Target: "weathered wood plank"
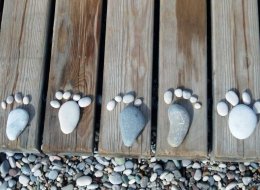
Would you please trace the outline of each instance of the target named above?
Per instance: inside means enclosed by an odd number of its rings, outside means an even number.
[[[255,160],[260,158],[260,134],[259,123],[253,134],[247,140],[238,140],[231,135],[228,126],[228,117],[222,117],[217,114],[216,110],[216,106],[219,101],[225,98],[225,93],[229,90],[235,88],[241,93],[246,89],[250,90],[254,100],[259,99],[260,92],[259,75],[260,72],[259,41],[258,5],[257,0],[242,1],[244,0],[222,0],[218,1],[212,1],[212,40],[214,89],[214,110],[213,115],[214,119],[213,124],[214,130],[213,137],[213,152],[215,159],[248,160]]]
[[[207,156],[207,69],[206,38],[206,0],[162,0],[160,6],[160,20],[159,65],[159,96],[158,119],[156,156],[161,157],[192,158],[202,158]],[[165,104],[163,96],[166,91],[171,88],[175,89],[178,87],[183,87],[192,90],[194,94],[198,95],[199,99],[202,103],[202,108],[199,110],[194,110],[193,120],[187,135],[184,141],[178,148],[174,148],[169,145],[167,141],[167,137],[169,132],[169,126],[168,111],[169,105]]]
[[[99,147],[100,154],[107,155],[134,156],[150,156],[150,147],[151,125],[150,119],[151,111],[152,64],[153,34],[153,20],[154,2],[149,0],[144,0],[140,1],[136,0],[127,0],[123,1],[119,0],[108,0],[106,34],[105,49],[104,72],[101,123]],[[143,97],[144,101],[144,105],[140,108],[148,118],[148,122],[145,128],[132,147],[128,148],[123,145],[118,120],[119,114],[126,105],[122,103],[118,104],[116,108],[110,112],[106,110],[106,104],[118,94],[130,92],[130,91],[134,91],[138,97]]]
[[[32,119],[30,124],[16,141],[8,141],[6,134],[6,125],[8,114],[11,110],[19,106],[18,104],[14,104],[5,111],[1,110],[0,113],[0,149],[2,150],[6,149],[18,151],[35,152],[39,152],[39,144],[38,144],[41,119],[42,93],[45,65],[45,59],[47,39],[47,34],[50,9],[50,0],[35,1],[33,0],[9,0],[4,2],[4,7],[1,26],[0,41],[0,99],[5,100],[8,95],[18,92],[31,96],[31,104],[26,108],[31,108],[29,112]]]
[[[98,61],[100,34],[102,6],[102,0],[90,0],[86,1],[70,0],[57,0],[56,5],[53,41],[48,91],[46,107],[46,114],[42,150],[46,153],[57,153],[62,154],[66,153],[87,154],[92,154],[93,150],[94,125],[95,111],[95,101],[89,106],[81,110],[81,118],[76,129],[71,133],[66,135],[61,132],[58,117],[58,110],[51,107],[49,103],[54,97],[56,90],[70,90],[76,93],[82,93],[82,95],[89,95],[95,98],[96,92]]]

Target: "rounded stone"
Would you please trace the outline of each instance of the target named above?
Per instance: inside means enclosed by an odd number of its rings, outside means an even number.
[[[11,95],[7,97],[6,102],[8,104],[12,104],[14,101],[14,97]]]
[[[53,170],[48,173],[48,178],[51,180],[56,180],[56,179],[58,176],[58,172],[55,170]]]
[[[2,101],[1,104],[2,109],[5,110],[7,107],[7,103],[4,101]]]
[[[23,175],[22,175],[20,176],[19,177],[19,184],[20,182],[23,186],[27,186],[30,180],[27,176]]]
[[[123,96],[123,103],[128,104],[133,102],[134,100],[134,96],[131,94],[127,94]]]
[[[114,96],[116,97],[114,98],[116,102],[120,103],[123,99],[120,95],[116,95],[118,96]]]
[[[173,93],[169,90],[165,92],[164,95],[164,102],[167,104],[171,104],[171,103],[173,99]]]
[[[14,97],[15,101],[18,103],[22,103],[23,98],[22,97],[21,93],[16,93]]]
[[[188,90],[183,90],[183,98],[186,99],[190,99],[191,97],[191,92],[187,91]]]
[[[201,180],[202,176],[202,173],[200,169],[198,169],[195,171],[194,178],[197,182],[198,181]]]
[[[139,98],[135,100],[134,103],[135,106],[141,106],[142,104],[142,100]]]
[[[23,104],[28,105],[30,102],[30,98],[28,96],[24,96],[23,99]]]
[[[221,116],[226,116],[228,113],[228,105],[224,102],[219,102],[217,105],[217,113]]]
[[[202,107],[201,103],[198,102],[194,104],[194,108],[196,109],[200,109]]]
[[[54,100],[50,101],[51,108],[52,107],[57,109],[58,108],[60,108],[60,104],[59,101],[55,100]]]
[[[89,97],[83,97],[85,98],[81,98],[78,102],[79,106],[83,108],[89,106],[91,103],[91,98]]]
[[[95,177],[99,178],[103,176],[103,172],[98,170],[99,171],[97,171],[94,173]]]
[[[179,98],[182,97],[183,93],[182,89],[179,88],[174,91],[175,96]]]
[[[61,91],[57,91],[55,94],[56,99],[61,100],[62,100],[63,96],[63,93]]]
[[[246,91],[245,90],[242,94],[242,99],[244,104],[248,105],[251,104],[251,98],[250,94]]]
[[[112,100],[108,102],[106,107],[108,111],[112,111],[115,107],[116,106],[116,102],[113,100]]]
[[[113,173],[109,175],[109,179],[110,183],[112,183],[114,185],[118,185],[122,183],[122,177],[119,173],[115,172],[113,172]]]
[[[198,100],[197,96],[192,95],[190,98],[190,102],[192,103],[196,103]]]
[[[234,189],[237,185],[237,183],[236,182],[232,182],[227,185],[225,190],[230,190]]]
[[[243,104],[240,104],[236,106],[230,111],[229,118],[228,122],[230,131],[233,136],[238,139],[245,139],[249,137],[252,134],[256,127],[257,121],[257,117],[253,110],[249,107]]]
[[[239,100],[238,95],[233,91],[231,90],[227,92],[225,96],[227,101],[233,106],[236,106],[239,102]]]
[[[81,98],[80,94],[74,94],[73,97],[74,102],[75,101],[79,101]]]
[[[70,99],[71,95],[72,95],[70,91],[66,91],[65,93],[64,91],[63,98],[63,99],[67,100]]]
[[[150,178],[150,182],[154,182],[157,178],[157,173],[153,173]]]
[[[256,101],[253,106],[253,111],[254,109],[255,113],[259,114],[260,112],[260,102],[258,101]]]
[[[92,178],[88,176],[81,176],[83,177],[79,177],[76,181],[77,186],[81,187],[82,186],[86,186],[91,184],[92,182]]]
[[[214,180],[218,182],[219,180],[220,182],[221,178],[219,175],[215,174],[216,175],[213,175]]]

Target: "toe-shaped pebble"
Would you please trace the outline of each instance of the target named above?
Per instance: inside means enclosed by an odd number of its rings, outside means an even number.
[[[12,104],[14,101],[14,97],[11,95],[7,97],[6,102],[8,104]]]
[[[24,96],[23,100],[23,104],[28,105],[30,102],[30,98],[28,96]]]
[[[202,107],[201,103],[198,102],[194,104],[194,108],[196,109],[200,109]]]
[[[83,108],[89,106],[91,103],[91,98],[89,97],[83,97],[85,98],[81,98],[78,102],[79,106]]]
[[[134,105],[137,106],[143,105],[142,104],[142,100],[139,98],[138,98],[134,101]]]
[[[63,95],[63,99],[68,100],[71,96],[71,92],[70,91],[66,91]]]
[[[238,95],[233,91],[231,90],[227,92],[225,96],[227,101],[233,106],[235,106],[239,103],[239,99]]]
[[[22,95],[21,93],[20,93],[16,93],[14,98],[17,103],[22,103],[22,98],[23,100]]]
[[[260,112],[260,102],[258,101],[256,101],[253,106],[253,108],[255,112],[255,113],[259,114]]]
[[[190,102],[192,103],[196,103],[198,100],[197,96],[192,95],[190,98]]]
[[[62,100],[63,96],[63,93],[61,91],[57,91],[55,94],[55,98],[59,100]]]
[[[121,102],[123,98],[119,95],[116,95],[118,96],[114,96],[116,97],[114,98],[116,102],[120,103]]]
[[[217,105],[217,113],[221,116],[226,116],[228,113],[228,105],[224,102],[219,102]]]
[[[81,98],[80,94],[74,94],[73,97],[74,102],[75,101],[79,101]]]
[[[164,95],[164,102],[167,104],[171,104],[171,103],[173,99],[173,95],[172,91],[169,90],[165,92]]]
[[[60,104],[59,101],[55,100],[52,100],[50,103],[51,107],[56,108],[60,108]]]
[[[175,96],[179,98],[182,97],[183,93],[182,89],[178,88],[174,91]]]
[[[128,104],[133,102],[134,100],[134,96],[131,94],[126,94],[123,98],[123,103]]]
[[[242,94],[242,99],[244,104],[248,105],[251,104],[251,99],[250,94],[246,91],[245,90]]]
[[[108,102],[106,107],[108,111],[112,111],[115,107],[116,106],[116,102],[113,100],[112,100]]]
[[[7,103],[4,101],[2,101],[1,104],[2,109],[4,109],[4,111],[7,107]]]
[[[183,98],[186,99],[190,99],[191,97],[191,92],[187,91],[188,90],[183,90]]]

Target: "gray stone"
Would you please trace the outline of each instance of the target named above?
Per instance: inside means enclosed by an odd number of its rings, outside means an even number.
[[[198,181],[201,180],[202,176],[202,173],[200,169],[198,169],[195,171],[194,178],[197,182]]]
[[[70,184],[66,186],[61,188],[61,190],[73,190],[74,188],[75,187],[71,184]]]
[[[125,168],[128,169],[132,169],[134,166],[133,162],[129,160],[130,161],[126,161],[125,164]]]
[[[0,190],[7,190],[8,184],[8,182],[4,181],[6,182],[3,182],[0,186]]]
[[[87,186],[91,184],[92,182],[92,178],[88,176],[81,176],[83,177],[79,177],[76,181],[77,186],[81,187],[82,186]]]
[[[198,184],[197,182],[197,187],[201,190],[208,190],[210,186],[206,183],[203,183],[199,182]]]
[[[117,164],[117,165],[121,165],[125,164],[125,158],[121,158],[115,157],[114,159]]]
[[[176,167],[173,161],[167,161],[166,165],[165,166],[165,170],[169,171],[173,171],[177,168]]]
[[[123,172],[125,169],[125,165],[122,165],[114,167],[114,171],[117,172]]]
[[[243,177],[242,180],[245,186],[246,185],[247,186],[252,180],[252,178],[250,177]]]
[[[122,178],[120,174],[116,172],[113,172],[113,173],[109,175],[109,180],[113,185],[117,185],[122,183]]]
[[[4,177],[8,174],[10,167],[9,162],[6,160],[4,160],[0,166],[0,168],[1,176]]]
[[[56,180],[57,176],[58,176],[58,172],[55,170],[53,170],[49,172],[48,177],[50,180]]]
[[[190,124],[190,117],[186,109],[182,106],[178,104],[173,104],[169,107],[168,111],[168,115],[170,123],[170,128],[167,140],[170,146],[174,147],[178,147],[183,141],[188,131]]]
[[[146,120],[144,115],[137,107],[133,106],[127,106],[120,114],[119,119],[119,123],[121,131],[122,139],[125,146],[130,147],[131,147],[135,140],[146,125]]]
[[[143,188],[146,188],[149,180],[148,177],[144,176],[144,178],[143,176],[140,182],[140,186]]]
[[[10,156],[9,158],[8,156],[9,165],[10,163],[11,168],[16,168],[16,164],[14,158]]]
[[[21,175],[20,177],[19,175],[19,184],[20,182],[23,186],[27,186],[29,182],[30,179],[26,176],[25,175]]]
[[[36,158],[36,156],[32,154],[30,154],[28,158],[28,161],[31,162],[35,162]]]
[[[8,186],[11,188],[15,186],[16,185],[16,181],[12,179],[8,180]]]
[[[96,189],[100,186],[97,184],[90,184],[92,185],[88,185],[87,188],[89,190]]]

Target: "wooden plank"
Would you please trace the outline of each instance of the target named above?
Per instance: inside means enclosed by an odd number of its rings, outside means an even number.
[[[160,20],[159,65],[159,99],[158,116],[157,139],[157,144],[156,153],[157,157],[193,158],[202,158],[207,156],[207,65],[206,61],[207,57],[206,50],[206,0],[162,0],[160,6]],[[167,141],[170,126],[168,116],[168,111],[169,105],[165,104],[163,96],[166,91],[171,88],[175,89],[178,87],[183,87],[192,90],[194,94],[198,95],[200,103],[202,101],[202,108],[199,110],[194,110],[193,120],[187,135],[182,144],[176,148],[171,147]]]
[[[235,88],[241,93],[246,89],[249,89],[252,94],[254,100],[258,100],[260,93],[259,74],[260,70],[259,43],[258,3],[257,0],[251,0],[247,1],[239,0],[221,0],[217,1],[212,1],[212,39],[213,61],[214,93],[214,100],[213,125],[214,129],[213,152],[215,159],[234,160],[259,160],[260,156],[260,136],[259,121],[255,131],[247,140],[238,140],[231,135],[228,126],[228,117],[221,117],[216,112],[216,106],[219,101],[225,98],[225,93],[229,90]]]
[[[151,98],[152,76],[152,60],[153,38],[153,20],[154,2],[147,0],[137,1],[139,0],[127,0],[123,1],[119,0],[108,0],[105,49],[104,72],[101,119],[99,150],[100,154],[107,155],[132,156],[149,156],[150,154],[151,122],[149,118],[151,114]],[[125,147],[122,141],[118,120],[119,114],[126,105],[122,103],[118,104],[114,110],[110,112],[106,110],[106,104],[119,93],[126,93],[132,91],[134,91],[138,97],[143,97],[144,103],[140,110],[148,117],[148,123],[141,134],[131,148]]]
[[[41,118],[42,92],[44,77],[47,36],[50,8],[50,0],[35,1],[33,0],[9,0],[4,2],[4,7],[2,19],[0,38],[0,90],[0,99],[5,100],[8,95],[18,92],[31,96],[31,104],[26,108],[30,109],[29,114],[32,119],[29,125],[16,141],[8,141],[6,134],[6,125],[8,114],[11,110],[19,106],[18,104],[14,104],[5,111],[1,110],[0,113],[0,149],[3,150],[8,149],[16,151],[33,152],[39,152],[39,143],[38,145]]]
[[[58,110],[51,107],[49,102],[54,99],[55,92],[58,90],[68,90],[85,95],[92,96],[92,100],[95,96],[96,92],[99,46],[101,21],[102,5],[102,0],[90,0],[86,1],[70,0],[56,0],[56,6],[54,28],[53,43],[49,81],[46,109],[46,114],[42,150],[46,153],[55,153],[64,154],[68,153],[81,154],[92,154],[93,150],[94,125],[95,113],[95,101],[89,106],[81,110],[81,118],[76,129],[71,133],[67,135],[61,132],[58,116]]]

